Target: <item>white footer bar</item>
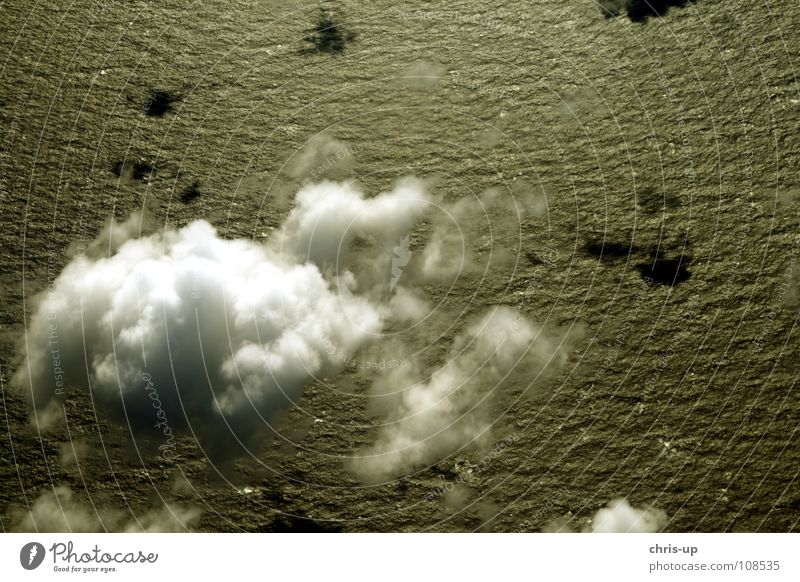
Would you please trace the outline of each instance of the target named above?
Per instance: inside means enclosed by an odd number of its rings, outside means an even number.
[[[170,580],[195,575],[201,580],[234,581],[233,577],[279,580],[287,579],[356,582],[428,581],[555,580],[587,576],[594,580],[636,581],[707,580],[800,580],[799,534],[255,534],[5,534],[0,536],[0,579],[7,580]]]

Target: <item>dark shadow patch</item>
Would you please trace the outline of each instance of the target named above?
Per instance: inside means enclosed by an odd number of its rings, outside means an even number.
[[[639,249],[634,245],[629,245],[599,241],[589,241],[584,246],[584,251],[588,254],[602,259],[615,260],[620,260],[628,258],[632,254],[637,253]]]
[[[666,15],[671,8],[676,7],[684,7],[689,4],[689,0],[598,0],[602,12],[608,18],[616,17],[625,12],[630,20],[634,22],[644,23],[650,17],[660,17]]]
[[[336,523],[330,522],[317,521],[306,517],[298,516],[281,515],[269,524],[259,526],[256,531],[260,533],[340,533],[342,530]]]
[[[303,39],[312,45],[301,50],[302,53],[322,53],[337,54],[343,52],[347,44],[356,39],[356,33],[347,30],[338,20],[336,15],[333,11],[326,9],[320,9],[319,15],[317,23],[313,28],[306,30],[308,34]]]
[[[131,175],[134,180],[141,181],[149,180],[155,172],[154,166],[145,162],[135,162],[132,167],[132,171]]]
[[[650,188],[646,188],[641,191],[638,198],[638,204],[642,210],[650,214],[658,214],[663,212],[668,209],[675,209],[681,206],[680,199],[675,195],[665,192],[661,192]]]
[[[187,203],[191,202],[202,195],[199,186],[197,182],[193,182],[193,183],[184,189],[179,198],[183,203]]]
[[[174,102],[178,100],[178,96],[169,92],[156,89],[152,89],[148,97],[143,106],[143,110],[146,115],[156,117],[161,117],[171,110]]]
[[[627,15],[630,20],[634,22],[645,22],[648,17],[660,17],[666,15],[670,8],[675,7],[684,7],[688,3],[687,0],[628,0],[627,5]]]
[[[635,267],[640,273],[643,279],[654,284],[663,285],[676,286],[688,280],[691,274],[686,267],[691,264],[691,257],[683,256],[675,259],[669,259],[662,257],[654,257],[650,262],[637,264]]]
[[[152,164],[142,161],[131,163],[119,160],[112,165],[111,171],[116,175],[120,177],[135,181],[149,181],[156,172],[156,168]]]

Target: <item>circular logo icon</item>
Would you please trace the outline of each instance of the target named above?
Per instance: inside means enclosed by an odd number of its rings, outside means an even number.
[[[20,562],[23,568],[27,570],[33,570],[40,566],[45,557],[45,549],[43,545],[37,542],[30,542],[23,546],[20,552]]]

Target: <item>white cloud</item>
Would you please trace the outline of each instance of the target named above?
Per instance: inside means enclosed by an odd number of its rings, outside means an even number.
[[[50,491],[45,492],[33,501],[29,511],[25,511],[17,508],[11,511],[13,521],[12,530],[22,532],[72,532],[76,533],[104,531],[108,526],[95,510],[87,508],[73,500],[73,492],[67,487],[59,486]],[[120,517],[116,515],[106,516],[112,522],[116,522]]]
[[[311,138],[292,158],[287,164],[287,174],[293,178],[303,178],[311,182],[319,181],[325,178],[334,178],[339,179],[350,173],[353,160],[354,148],[347,144],[326,133],[320,133]]]
[[[58,486],[39,495],[28,510],[17,508],[12,509],[12,531],[23,532],[56,533],[85,533],[109,531],[144,532],[183,532],[195,526],[200,518],[200,511],[194,508],[165,504],[159,507],[150,509],[139,515],[127,515],[120,510],[101,508],[89,503],[83,503],[76,499],[71,489],[65,486]]]
[[[515,311],[505,306],[491,309],[456,339],[444,364],[430,374],[427,380],[417,380],[420,371],[410,367],[393,370],[373,386],[373,396],[389,397],[393,404],[382,406],[389,414],[379,429],[376,443],[362,452],[353,464],[354,471],[366,481],[379,481],[398,476],[434,463],[465,446],[488,443],[491,420],[491,406],[497,392],[505,391],[511,372],[521,372],[532,377],[546,365],[557,349],[555,343],[541,335],[536,327]]]
[[[429,207],[428,199],[421,180],[407,178],[398,182],[392,191],[381,193],[372,198],[366,198],[361,190],[354,184],[340,184],[326,181],[304,187],[297,195],[295,208],[286,221],[277,242],[282,256],[289,255],[294,261],[310,261],[320,266],[342,263],[344,254],[356,238],[376,245],[384,262],[391,258],[391,248],[395,246]]]
[[[661,531],[667,522],[666,512],[652,507],[646,508],[633,508],[625,498],[619,498],[611,501],[606,506],[597,511],[587,525],[582,529],[583,533],[655,533]],[[550,521],[541,530],[546,533],[576,533],[572,525],[573,521],[571,515],[560,517]]]
[[[435,88],[441,80],[447,73],[446,67],[438,63],[422,61],[418,61],[408,66],[403,72],[400,77],[404,84],[415,89],[424,89],[426,90]]]
[[[654,533],[660,531],[666,523],[666,515],[664,511],[653,508],[639,509],[632,507],[626,499],[621,498],[610,501],[606,507],[599,510],[592,519],[590,528],[592,533]]]
[[[354,275],[341,269],[333,277],[325,266],[357,236],[373,236],[377,246],[386,246],[412,225],[424,208],[425,195],[418,181],[405,180],[393,191],[368,199],[356,187],[328,182],[302,189],[281,233],[266,245],[220,238],[213,226],[199,220],[181,229],[124,241],[108,233],[135,233],[130,227],[109,229],[102,236],[113,241],[111,256],[77,255],[56,279],[31,320],[27,336],[27,360],[14,382],[32,395],[40,429],[57,419],[57,405],[70,391],[91,386],[94,402],[103,410],[131,425],[137,436],[151,437],[157,446],[173,445],[177,433],[198,437],[209,451],[229,457],[241,452],[238,443],[253,444],[270,434],[268,425],[275,413],[294,405],[309,381],[338,371],[349,356],[380,332],[387,308],[359,293]],[[388,285],[390,253],[384,255]],[[291,251],[277,258],[275,248]],[[332,357],[328,348],[335,344],[337,357]]]
[[[178,533],[187,531],[196,525],[199,520],[201,513],[197,508],[166,504],[158,508],[149,510],[142,515],[138,515],[131,519],[125,526],[124,531],[133,533],[142,532]]]

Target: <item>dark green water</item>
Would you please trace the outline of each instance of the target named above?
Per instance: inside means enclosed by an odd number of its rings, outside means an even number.
[[[578,528],[613,497],[666,511],[669,531],[794,531],[800,515],[797,364],[800,133],[800,3],[704,0],[634,23],[623,14],[607,19],[592,0],[513,2],[334,2],[336,28],[319,27],[318,5],[290,1],[38,2],[10,0],[0,5],[2,152],[0,156],[0,276],[3,401],[0,477],[0,514],[4,531],[15,528],[14,512],[54,485],[68,485],[79,499],[141,515],[161,496],[203,511],[196,528],[209,531],[327,529],[351,531],[538,531],[553,520],[572,515]],[[545,189],[547,212],[524,221],[507,242],[517,260],[480,280],[426,290],[462,328],[459,312],[503,302],[557,333],[572,330],[567,363],[556,375],[529,387],[530,378],[517,377],[496,404],[495,440],[510,446],[459,452],[427,470],[385,485],[365,486],[348,471],[345,459],[374,438],[364,394],[378,371],[359,368],[307,387],[300,410],[280,418],[274,438],[258,464],[243,461],[220,478],[184,434],[180,463],[130,453],[126,429],[95,418],[87,394],[76,389],[67,397],[68,428],[41,436],[28,422],[29,406],[8,384],[25,353],[21,340],[39,294],[69,261],[69,248],[93,240],[107,218],[144,209],[158,229],[206,218],[226,237],[256,238],[280,224],[287,207],[278,202],[298,188],[302,179],[285,164],[311,137],[323,131],[351,147],[353,162],[320,172],[322,176],[358,179],[370,193],[388,187],[401,175],[436,177],[436,191],[451,201],[496,187],[506,194],[524,182]],[[79,465],[63,463],[60,445],[80,441]],[[450,482],[459,485],[458,503],[431,493]],[[418,356],[427,366],[438,362],[447,346],[437,345]],[[438,77],[409,81],[408,74]]]

